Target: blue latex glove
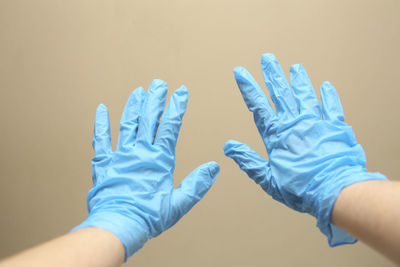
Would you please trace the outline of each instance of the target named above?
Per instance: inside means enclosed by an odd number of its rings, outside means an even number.
[[[262,59],[262,72],[271,97],[276,109],[276,114],[272,109],[268,99],[253,77],[242,67],[235,68],[234,73],[238,85],[249,110],[253,113],[255,122],[268,152],[268,161],[254,151],[247,145],[231,140],[226,143],[224,149],[225,154],[230,157],[266,192],[274,198],[295,210],[308,213],[316,217],[318,227],[326,235],[331,246],[356,242],[354,238],[331,223],[330,216],[334,203],[342,189],[352,184],[368,180],[388,180],[384,176],[378,173],[368,173],[365,167],[366,159],[363,149],[357,142],[351,127],[344,122],[344,116],[340,100],[333,85],[327,81],[323,83],[321,89],[321,106],[319,103],[308,76],[302,65],[292,65],[290,72],[290,87],[279,64],[273,54],[263,54]]]
[[[121,121],[120,133],[116,151],[112,152],[109,118],[107,108],[102,104],[97,108],[93,142],[95,156],[92,161],[93,187],[88,194],[87,201],[89,213],[87,219],[73,230],[89,227],[97,227],[110,231],[120,239],[125,248],[125,260],[135,252],[141,248],[148,239],[155,237],[172,226],[198,202],[203,197],[213,184],[219,172],[219,165],[215,162],[209,162],[197,168],[183,180],[178,188],[174,189],[173,184],[173,177],[175,162],[175,148],[179,131],[188,100],[188,90],[183,86],[174,92],[163,116],[159,127],[160,118],[163,112],[167,94],[167,84],[160,80],[154,80],[150,86],[147,93],[141,88],[136,89],[131,95],[126,104]]]

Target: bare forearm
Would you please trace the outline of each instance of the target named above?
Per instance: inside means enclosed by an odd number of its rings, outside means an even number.
[[[43,267],[50,266],[75,266],[79,267],[100,266],[108,267],[119,266],[122,264],[124,257],[124,249],[122,244],[118,238],[110,232],[96,228],[86,228],[68,234],[55,239],[11,257],[0,262],[0,267],[39,266]]]
[[[367,181],[352,185],[344,189],[337,199],[332,212],[332,222],[368,245],[376,249],[396,262],[400,264],[400,182],[378,181]]]

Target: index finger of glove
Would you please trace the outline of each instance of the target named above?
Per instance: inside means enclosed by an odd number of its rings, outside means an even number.
[[[181,86],[180,88],[173,93],[165,111],[156,137],[155,144],[159,145],[167,154],[171,155],[175,155],[175,149],[178,138],[179,133],[182,123],[183,116],[185,112],[188,100],[188,91],[185,86]]]
[[[272,108],[267,97],[261,88],[249,72],[245,68],[241,67],[235,67],[234,72],[235,78],[244,100],[249,110],[253,113],[254,117],[255,123],[262,137],[265,137],[267,133],[266,132],[272,120],[272,119],[276,117],[275,113]]]
[[[140,87],[133,91],[128,100],[126,104],[121,118],[120,125],[120,133],[117,146],[118,149],[125,147],[133,146],[135,141],[139,122],[141,108],[145,98],[145,92],[143,88]]]
[[[157,132],[160,121],[161,116],[163,112],[166,100],[168,87],[166,83],[156,78],[151,84],[148,90],[141,110],[140,119],[137,136],[137,143],[152,145]]]
[[[299,107],[300,113],[306,113],[311,114],[319,118],[321,117],[321,111],[319,103],[311,82],[302,64],[296,64],[290,67],[290,75],[291,87],[293,91],[295,98]]]
[[[324,119],[326,120],[339,121],[344,122],[345,118],[343,110],[339,96],[336,91],[335,87],[329,82],[327,81],[322,84],[321,89],[321,94],[322,114]]]
[[[262,71],[265,81],[267,87],[270,93],[273,102],[274,102],[277,112],[279,118],[286,117],[292,118],[299,114],[297,104],[294,97],[290,87],[285,76],[281,67],[273,54],[263,54],[261,62],[262,67]]]

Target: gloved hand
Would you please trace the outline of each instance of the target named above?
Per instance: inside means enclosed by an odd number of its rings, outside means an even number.
[[[352,128],[344,122],[344,116],[340,100],[332,84],[328,82],[323,83],[321,89],[321,105],[320,105],[306,72],[302,65],[295,65],[290,68],[290,87],[279,64],[273,54],[263,54],[262,59],[262,72],[271,97],[276,109],[276,114],[272,109],[266,96],[263,91],[251,75],[242,67],[235,68],[234,73],[238,85],[249,110],[253,112],[255,123],[266,147],[268,155],[268,161],[254,151],[247,145],[231,140],[225,144],[224,149],[225,154],[230,157],[266,192],[274,198],[295,210],[308,213],[316,217],[318,227],[326,235],[331,246],[350,243],[355,243],[355,239],[331,223],[330,216],[334,203],[342,189],[352,184],[368,180],[388,180],[385,176],[378,173],[370,173],[365,169],[366,158],[361,145],[357,144]]]
[[[120,133],[116,151],[112,151],[109,120],[107,108],[102,104],[97,108],[93,142],[95,156],[92,161],[93,187],[88,193],[87,202],[89,213],[87,219],[73,230],[89,227],[98,227],[114,233],[121,241],[125,248],[125,260],[135,252],[141,248],[148,239],[155,237],[172,226],[196,204],[203,197],[213,184],[219,172],[219,165],[215,162],[209,162],[197,168],[183,180],[178,188],[174,189],[173,184],[173,177],[175,162],[175,148],[179,131],[188,100],[188,90],[183,86],[174,92],[163,116],[159,127],[160,118],[163,112],[167,93],[167,84],[160,80],[154,80],[150,86],[147,93],[141,88],[135,90],[128,100],[123,113],[120,125]]]

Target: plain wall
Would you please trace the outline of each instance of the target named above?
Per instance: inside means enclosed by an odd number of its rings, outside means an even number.
[[[363,244],[330,248],[326,239],[316,227],[314,218],[294,211],[273,200],[242,172],[231,159],[225,157],[222,149],[225,141],[231,138],[247,143],[261,154],[267,154],[234,80],[232,70],[237,65],[245,66],[263,85],[260,65],[261,53],[273,52],[288,75],[290,64],[303,63],[318,93],[321,83],[329,79],[336,87],[343,104],[347,122],[353,126],[358,140],[366,150],[368,170],[381,172],[393,180],[400,179],[399,150],[400,51],[400,2],[396,0],[321,1],[221,0],[186,1],[182,0],[157,1],[43,0],[0,0],[0,222],[0,258],[67,232],[87,216],[86,195],[91,186],[91,142],[95,111],[98,104],[103,103],[109,107],[114,145],[117,139],[121,112],[132,89],[141,86],[147,87],[154,78],[164,79],[169,85],[169,94],[183,83],[189,88],[190,98],[177,148],[175,179],[177,183],[199,164],[212,160],[220,162],[221,172],[214,186],[200,203],[174,227],[148,243],[132,257],[126,266],[355,266],[393,266],[389,261]]]

